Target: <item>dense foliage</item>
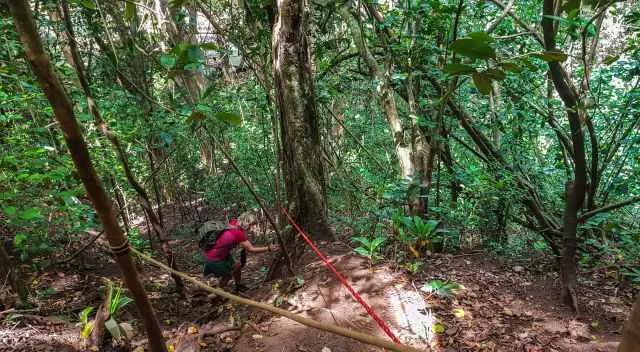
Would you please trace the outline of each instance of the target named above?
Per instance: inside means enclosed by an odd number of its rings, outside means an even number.
[[[527,263],[570,268],[572,240],[577,247],[578,268],[607,268],[618,272],[616,285],[640,286],[640,228],[637,221],[640,196],[640,8],[636,1],[556,1],[549,14],[547,1],[413,0],[404,2],[322,1],[307,3],[315,105],[325,174],[329,219],[338,236],[353,240],[353,248],[372,262],[395,260],[410,271],[420,270],[420,258],[430,252],[485,248]],[[73,62],[70,41],[76,44],[90,89],[104,121],[120,143],[133,175],[151,197],[162,222],[162,205],[202,202],[219,209],[235,205],[244,210],[259,205],[221,150],[227,152],[275,215],[287,189],[282,142],[284,129],[279,118],[271,55],[275,10],[270,2],[159,1],[112,1],[75,0],[63,6],[59,1],[31,1],[44,46],[72,101],[99,176],[114,200],[132,242],[145,246],[130,221],[143,214],[141,195],[125,172],[122,159],[93,116]],[[37,270],[57,264],[86,230],[101,227],[72,163],[51,109],[24,57],[25,53],[6,9],[1,20],[0,81],[0,215],[6,240],[12,241],[17,260]],[[185,222],[199,222],[200,213],[184,212]],[[571,232],[571,202],[576,199],[575,228]],[[71,23],[73,35],[65,31]]]

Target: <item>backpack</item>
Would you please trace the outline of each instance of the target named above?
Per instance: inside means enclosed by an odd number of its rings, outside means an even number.
[[[227,230],[232,228],[220,222],[216,221],[210,221],[203,224],[199,231],[201,237],[198,244],[199,248],[204,251],[208,251],[215,246],[217,239]]]

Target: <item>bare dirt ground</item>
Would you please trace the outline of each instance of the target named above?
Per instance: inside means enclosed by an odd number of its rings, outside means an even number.
[[[630,309],[629,300],[585,287],[580,291],[583,311],[576,315],[563,305],[558,296],[559,282],[553,274],[540,275],[504,264],[502,259],[483,253],[459,255],[444,254],[428,256],[421,271],[413,276],[386,263],[371,266],[367,260],[355,255],[345,243],[322,243],[321,248],[402,341],[421,350],[448,351],[615,351],[623,323]],[[292,321],[257,310],[231,304],[207,295],[189,286],[185,298],[178,295],[168,274],[141,262],[139,266],[146,287],[171,349],[175,347],[178,339],[192,338],[196,342],[194,348],[204,351],[343,352],[379,350],[352,340],[309,328]],[[101,277],[118,280],[118,269],[98,243],[74,263],[40,274],[30,286],[39,294],[39,306],[28,312],[2,312],[0,324],[0,351],[85,351],[76,314],[89,304],[97,308],[102,299],[99,287],[105,285]],[[383,337],[384,333],[314,255],[307,252],[298,268],[298,276],[285,281],[263,282],[271,256],[250,254],[243,279],[251,289],[245,294],[256,300],[267,302],[320,321]],[[175,240],[174,247],[179,256],[180,268],[195,277],[201,276],[197,256],[197,238],[188,237]],[[118,316],[118,321],[130,322],[135,333],[129,350],[142,351],[148,346],[134,306],[130,305]],[[422,291],[421,286],[436,279],[455,282],[464,286],[450,298]]]

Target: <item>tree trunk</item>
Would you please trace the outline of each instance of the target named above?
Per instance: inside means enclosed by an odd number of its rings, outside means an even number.
[[[353,37],[354,42],[363,60],[369,69],[370,77],[380,82],[377,91],[379,96],[381,107],[389,124],[394,140],[396,155],[400,165],[402,176],[404,178],[412,176],[414,172],[414,168],[411,156],[411,148],[406,145],[405,138],[405,133],[404,128],[396,107],[395,98],[395,93],[390,81],[390,77],[392,69],[392,63],[387,59],[384,64],[384,70],[381,70],[377,61],[367,46],[362,32],[358,23],[349,11],[351,5],[351,1],[346,1],[344,5],[339,8],[339,12],[344,21],[346,22]]]
[[[273,69],[280,120],[283,152],[285,187],[289,210],[297,222],[315,239],[333,239],[333,234],[328,224],[325,195],[325,173],[322,152],[319,122],[314,97],[314,86],[311,65],[311,55],[308,38],[309,4],[307,0],[279,0],[278,5],[276,22],[273,29],[272,47],[273,53]]]
[[[5,244],[0,242],[0,280],[4,282],[8,281],[13,291],[17,294],[19,301],[17,302],[17,306],[21,306],[28,303],[28,292],[25,287],[18,271],[18,270],[12,261],[11,258],[5,249]]]
[[[623,338],[618,348],[618,352],[640,352],[640,294],[636,300],[624,329]]]
[[[114,250],[116,260],[122,272],[124,280],[139,310],[146,329],[152,352],[165,352],[166,348],[159,323],[140,280],[135,266],[132,259],[128,254],[128,242],[117,222],[116,215],[112,208],[112,204],[93,166],[89,153],[88,148],[74,114],[71,101],[67,95],[61,83],[52,68],[48,57],[45,53],[39,36],[35,26],[29,5],[26,1],[13,0],[8,3],[13,16],[15,25],[26,54],[27,59],[36,75],[40,85],[53,109],[55,117],[58,122],[77,171],[86,189],[95,210],[104,228],[109,244]]]
[[[565,203],[563,241],[565,246],[563,255],[561,268],[563,285],[562,295],[573,308],[577,310],[578,306],[577,297],[575,290],[577,285],[577,265],[576,261],[577,235],[577,215],[584,202],[586,189],[586,160],[584,142],[584,137],[580,115],[584,113],[579,103],[580,98],[578,92],[568,79],[563,67],[558,61],[548,63],[551,78],[556,89],[566,108],[571,132],[571,139],[573,148],[574,170],[574,180],[567,187]],[[549,51],[556,50],[554,21],[549,17],[555,15],[554,0],[545,0],[543,12],[545,16],[542,21],[545,49]]]

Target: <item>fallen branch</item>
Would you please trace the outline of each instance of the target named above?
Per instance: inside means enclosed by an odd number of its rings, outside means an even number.
[[[182,272],[177,271],[154,259],[140,252],[134,248],[130,247],[131,252],[137,255],[141,258],[156,266],[182,278],[211,293],[216,294],[237,303],[271,312],[310,327],[349,338],[371,345],[389,350],[403,352],[419,352],[411,347],[394,343],[376,336],[366,334],[347,329],[331,324],[319,322],[271,305],[255,301],[237,296],[220,289],[212,287]]]
[[[94,243],[104,234],[104,230],[102,230],[96,235],[86,244],[81,248],[75,252],[70,256],[59,262],[58,264],[65,264],[71,261],[72,260],[85,250]]]

